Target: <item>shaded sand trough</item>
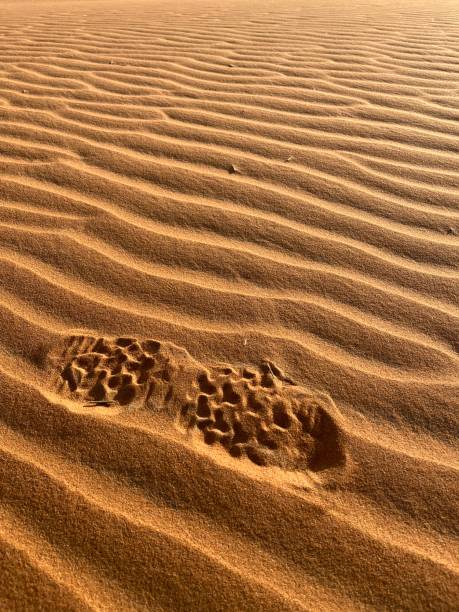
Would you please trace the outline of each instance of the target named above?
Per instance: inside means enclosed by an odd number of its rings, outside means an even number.
[[[455,610],[458,602],[458,482],[459,9],[455,0],[385,2],[328,0],[234,3],[95,0],[3,0],[0,8],[0,610],[89,610]]]

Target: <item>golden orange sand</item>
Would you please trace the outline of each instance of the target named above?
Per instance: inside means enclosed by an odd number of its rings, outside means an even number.
[[[138,0],[1,0],[0,19],[0,610],[230,610],[456,610],[459,604],[458,487],[459,289],[459,5],[456,0],[252,0],[248,2]]]

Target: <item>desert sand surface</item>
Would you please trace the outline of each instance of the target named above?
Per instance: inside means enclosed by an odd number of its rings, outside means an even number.
[[[458,475],[459,301],[459,5],[456,0],[269,0],[1,1],[0,25],[0,611],[99,610],[110,611],[457,610],[459,605]]]

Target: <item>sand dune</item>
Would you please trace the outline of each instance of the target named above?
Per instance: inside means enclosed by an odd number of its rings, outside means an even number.
[[[138,0],[2,0],[0,28],[0,609],[5,610],[454,610],[458,606],[459,210],[459,12],[455,0],[236,2]]]

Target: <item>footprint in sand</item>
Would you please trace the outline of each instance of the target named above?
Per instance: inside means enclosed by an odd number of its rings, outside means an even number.
[[[169,343],[125,337],[114,339],[83,336],[71,336],[55,355],[54,363],[58,364],[59,373],[52,382],[59,392],[85,405],[117,405],[159,412],[167,416],[185,431],[198,430],[208,445],[220,444],[235,458],[246,457],[259,466],[273,465],[292,470],[305,469],[316,471],[345,466],[346,458],[344,435],[340,425],[341,417],[335,405],[329,397],[297,385],[269,360],[256,367],[220,365],[205,366],[191,357],[187,351]]]

